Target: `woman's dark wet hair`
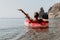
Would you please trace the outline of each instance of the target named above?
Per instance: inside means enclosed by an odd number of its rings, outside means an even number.
[[[37,18],[39,16],[38,12],[35,12],[34,17],[35,18]]]
[[[42,16],[43,19],[48,19],[48,14],[46,13],[45,12]]]

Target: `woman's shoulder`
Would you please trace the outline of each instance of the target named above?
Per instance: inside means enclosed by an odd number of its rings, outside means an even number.
[[[43,22],[49,23],[48,19],[43,19]]]

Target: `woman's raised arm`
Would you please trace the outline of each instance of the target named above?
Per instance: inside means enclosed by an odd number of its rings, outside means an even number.
[[[30,16],[21,9],[18,9],[18,11],[20,11],[30,20],[31,20]]]

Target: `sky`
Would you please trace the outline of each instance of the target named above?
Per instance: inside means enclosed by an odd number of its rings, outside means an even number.
[[[32,17],[33,17],[34,13],[35,12],[39,12],[40,8],[43,7],[46,13],[50,7],[56,3],[59,3],[60,1],[60,0],[0,0],[0,18],[24,18],[26,16],[17,10],[20,9],[22,9]]]

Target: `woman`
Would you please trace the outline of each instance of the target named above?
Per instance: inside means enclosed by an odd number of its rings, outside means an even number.
[[[41,24],[47,27],[49,26],[48,18],[48,14],[46,13],[45,12],[42,16],[42,20],[43,20]]]
[[[26,13],[21,9],[17,9],[20,11],[27,17],[27,19],[31,21],[32,22],[38,22],[38,16],[39,16],[38,12],[35,12],[34,17],[36,19],[33,19]]]

